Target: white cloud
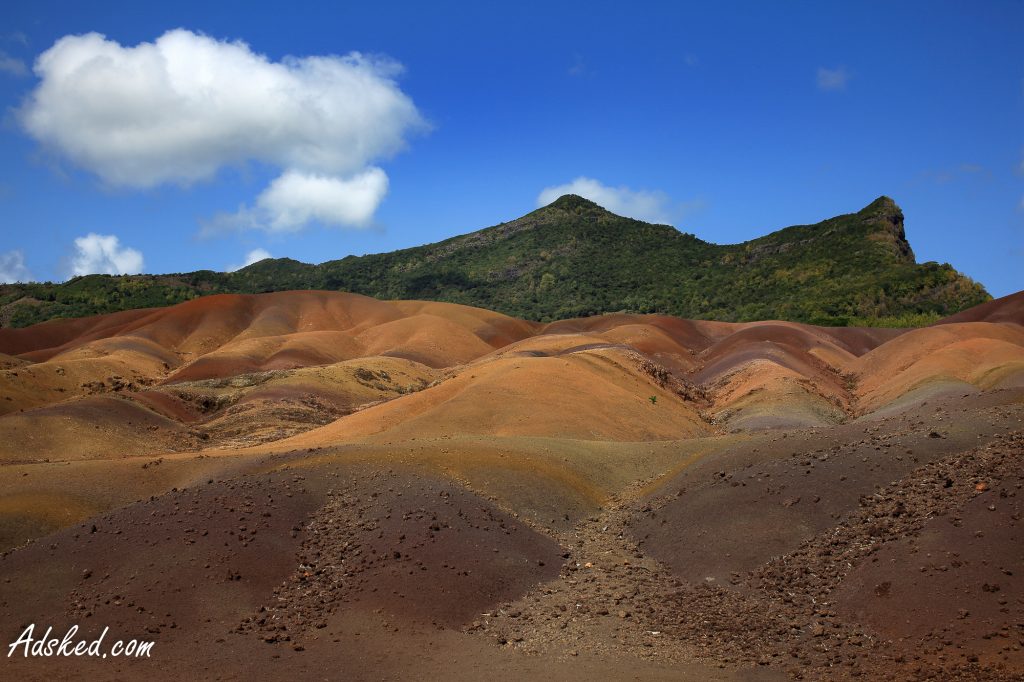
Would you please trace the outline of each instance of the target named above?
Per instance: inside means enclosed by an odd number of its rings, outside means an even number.
[[[245,257],[245,263],[238,265],[232,265],[227,267],[226,272],[233,272],[258,262],[265,259],[272,258],[272,255],[266,250],[262,248],[258,248],[248,252]]]
[[[203,223],[202,235],[206,236],[230,230],[260,229],[273,233],[285,233],[298,231],[311,221],[352,228],[370,227],[372,217],[388,190],[388,176],[379,168],[371,167],[349,178],[304,173],[290,169],[276,179],[258,196],[254,207],[242,206],[233,214],[222,213]]]
[[[0,50],[0,72],[19,77],[27,76],[29,72],[28,68],[22,60],[12,57]]]
[[[362,227],[366,226],[388,189],[388,177],[381,169],[372,167],[348,179],[289,171],[275,180],[257,199],[257,209],[267,217],[267,229],[274,231],[291,231],[299,228],[310,220],[316,220],[322,223]]]
[[[839,67],[835,69],[828,69],[820,66],[817,71],[817,86],[819,90],[826,91],[836,91],[845,90],[849,75],[844,67]]]
[[[613,213],[653,223],[668,223],[678,211],[674,210],[667,195],[659,191],[634,190],[624,186],[610,187],[593,178],[580,177],[567,184],[545,188],[540,193],[537,200],[537,206],[546,206],[565,194],[575,194],[595,202]]]
[[[27,282],[31,281],[32,277],[31,273],[25,265],[23,253],[19,250],[15,250],[4,253],[0,253],[0,283]]]
[[[188,184],[212,178],[220,168],[255,161],[282,169],[282,174],[259,198],[274,207],[291,206],[280,188],[296,188],[296,177],[324,181],[335,180],[334,190],[356,191],[351,185],[372,174],[377,189],[387,186],[384,172],[370,164],[404,149],[409,133],[427,127],[412,101],[394,81],[402,67],[394,61],[353,52],[345,56],[287,57],[277,63],[252,51],[246,43],[221,41],[182,29],[166,32],[154,42],[125,47],[96,33],[61,38],[35,62],[34,70],[42,81],[20,108],[22,126],[37,140],[113,185],[144,188],[166,183]],[[343,211],[337,208],[349,200],[339,196],[325,202],[333,208],[309,210],[306,218],[339,224],[369,220],[361,210]],[[295,210],[269,216],[278,227],[299,216]],[[358,206],[367,205],[364,195]]]
[[[91,234],[74,239],[75,252],[71,260],[71,276],[94,274],[137,274],[143,270],[143,257],[140,251],[127,247],[121,247],[118,236]]]

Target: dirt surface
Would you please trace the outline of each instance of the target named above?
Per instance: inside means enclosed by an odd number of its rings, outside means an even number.
[[[918,330],[827,329],[782,322],[735,324],[622,314],[541,325],[462,306],[410,301],[388,302],[333,292],[288,292],[257,296],[215,296],[164,309],[54,322],[0,333],[0,630],[11,644],[31,624],[60,636],[75,624],[83,637],[153,641],[150,658],[4,657],[0,679],[494,679],[639,680],[912,679],[1014,680],[1024,676],[1024,538],[1021,533],[1024,439],[1024,323],[1018,294]]]

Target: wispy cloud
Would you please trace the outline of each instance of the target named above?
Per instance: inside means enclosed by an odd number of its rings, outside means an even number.
[[[921,179],[941,185],[964,181],[979,182],[988,182],[994,178],[991,170],[980,164],[968,162],[957,165],[923,170],[920,174]]]
[[[538,194],[537,206],[546,206],[565,194],[574,194],[588,199],[617,214],[653,223],[668,224],[704,207],[704,202],[700,200],[683,203],[674,203],[663,191],[637,190],[624,186],[613,187],[606,185],[595,179],[586,177],[579,177],[568,183],[545,188]]]
[[[258,248],[248,252],[245,257],[244,263],[237,265],[231,265],[226,268],[226,272],[233,272],[258,262],[265,259],[272,258],[272,255],[266,250],[262,248]]]
[[[19,250],[13,250],[5,253],[0,253],[0,283],[27,282],[32,281],[32,274],[25,265],[23,252]]]
[[[589,74],[590,72],[582,56],[577,52],[573,57],[573,62],[567,70],[568,75],[574,77],[581,77]]]
[[[831,69],[820,67],[817,70],[817,86],[820,91],[841,91],[846,89],[849,75],[846,69],[841,66],[835,69]]]
[[[27,35],[20,31],[13,31],[2,36],[2,40],[9,43],[14,43],[22,47],[28,47],[30,43]]]
[[[24,77],[29,75],[29,69],[23,61],[7,54],[6,52],[0,51],[0,72],[17,77]]]

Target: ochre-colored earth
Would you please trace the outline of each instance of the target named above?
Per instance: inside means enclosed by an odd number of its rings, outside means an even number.
[[[1020,679],[1024,674],[1024,292],[988,303],[923,329],[823,328],[778,321],[737,324],[622,313],[542,325],[456,304],[378,300],[342,292],[208,296],[170,307],[0,330],[0,628],[9,646],[30,624],[62,634],[77,623],[85,636],[152,640],[155,648],[146,660],[4,657],[0,679],[670,679]]]

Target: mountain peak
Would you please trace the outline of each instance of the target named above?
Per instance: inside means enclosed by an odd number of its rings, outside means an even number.
[[[597,209],[605,210],[594,202],[579,195],[571,194],[564,194],[547,206],[564,210],[574,210],[578,207],[590,210]]]
[[[899,208],[894,200],[890,197],[886,195],[881,195],[868,205],[865,210],[873,207],[878,208],[884,207],[899,210]]]
[[[304,266],[305,264],[292,258],[286,257],[275,258],[271,257],[267,257],[243,267],[238,270],[239,272],[243,271],[247,272],[268,271],[279,270],[283,268],[293,268],[297,266]]]
[[[898,260],[907,263],[915,263],[916,259],[905,233],[903,212],[892,198],[882,195],[859,212],[858,216],[878,228],[881,237],[890,242]]]
[[[891,219],[898,217],[899,221],[902,222],[903,216],[902,211],[895,201],[890,196],[882,195],[877,198],[858,212],[858,214],[867,217],[876,216]]]

